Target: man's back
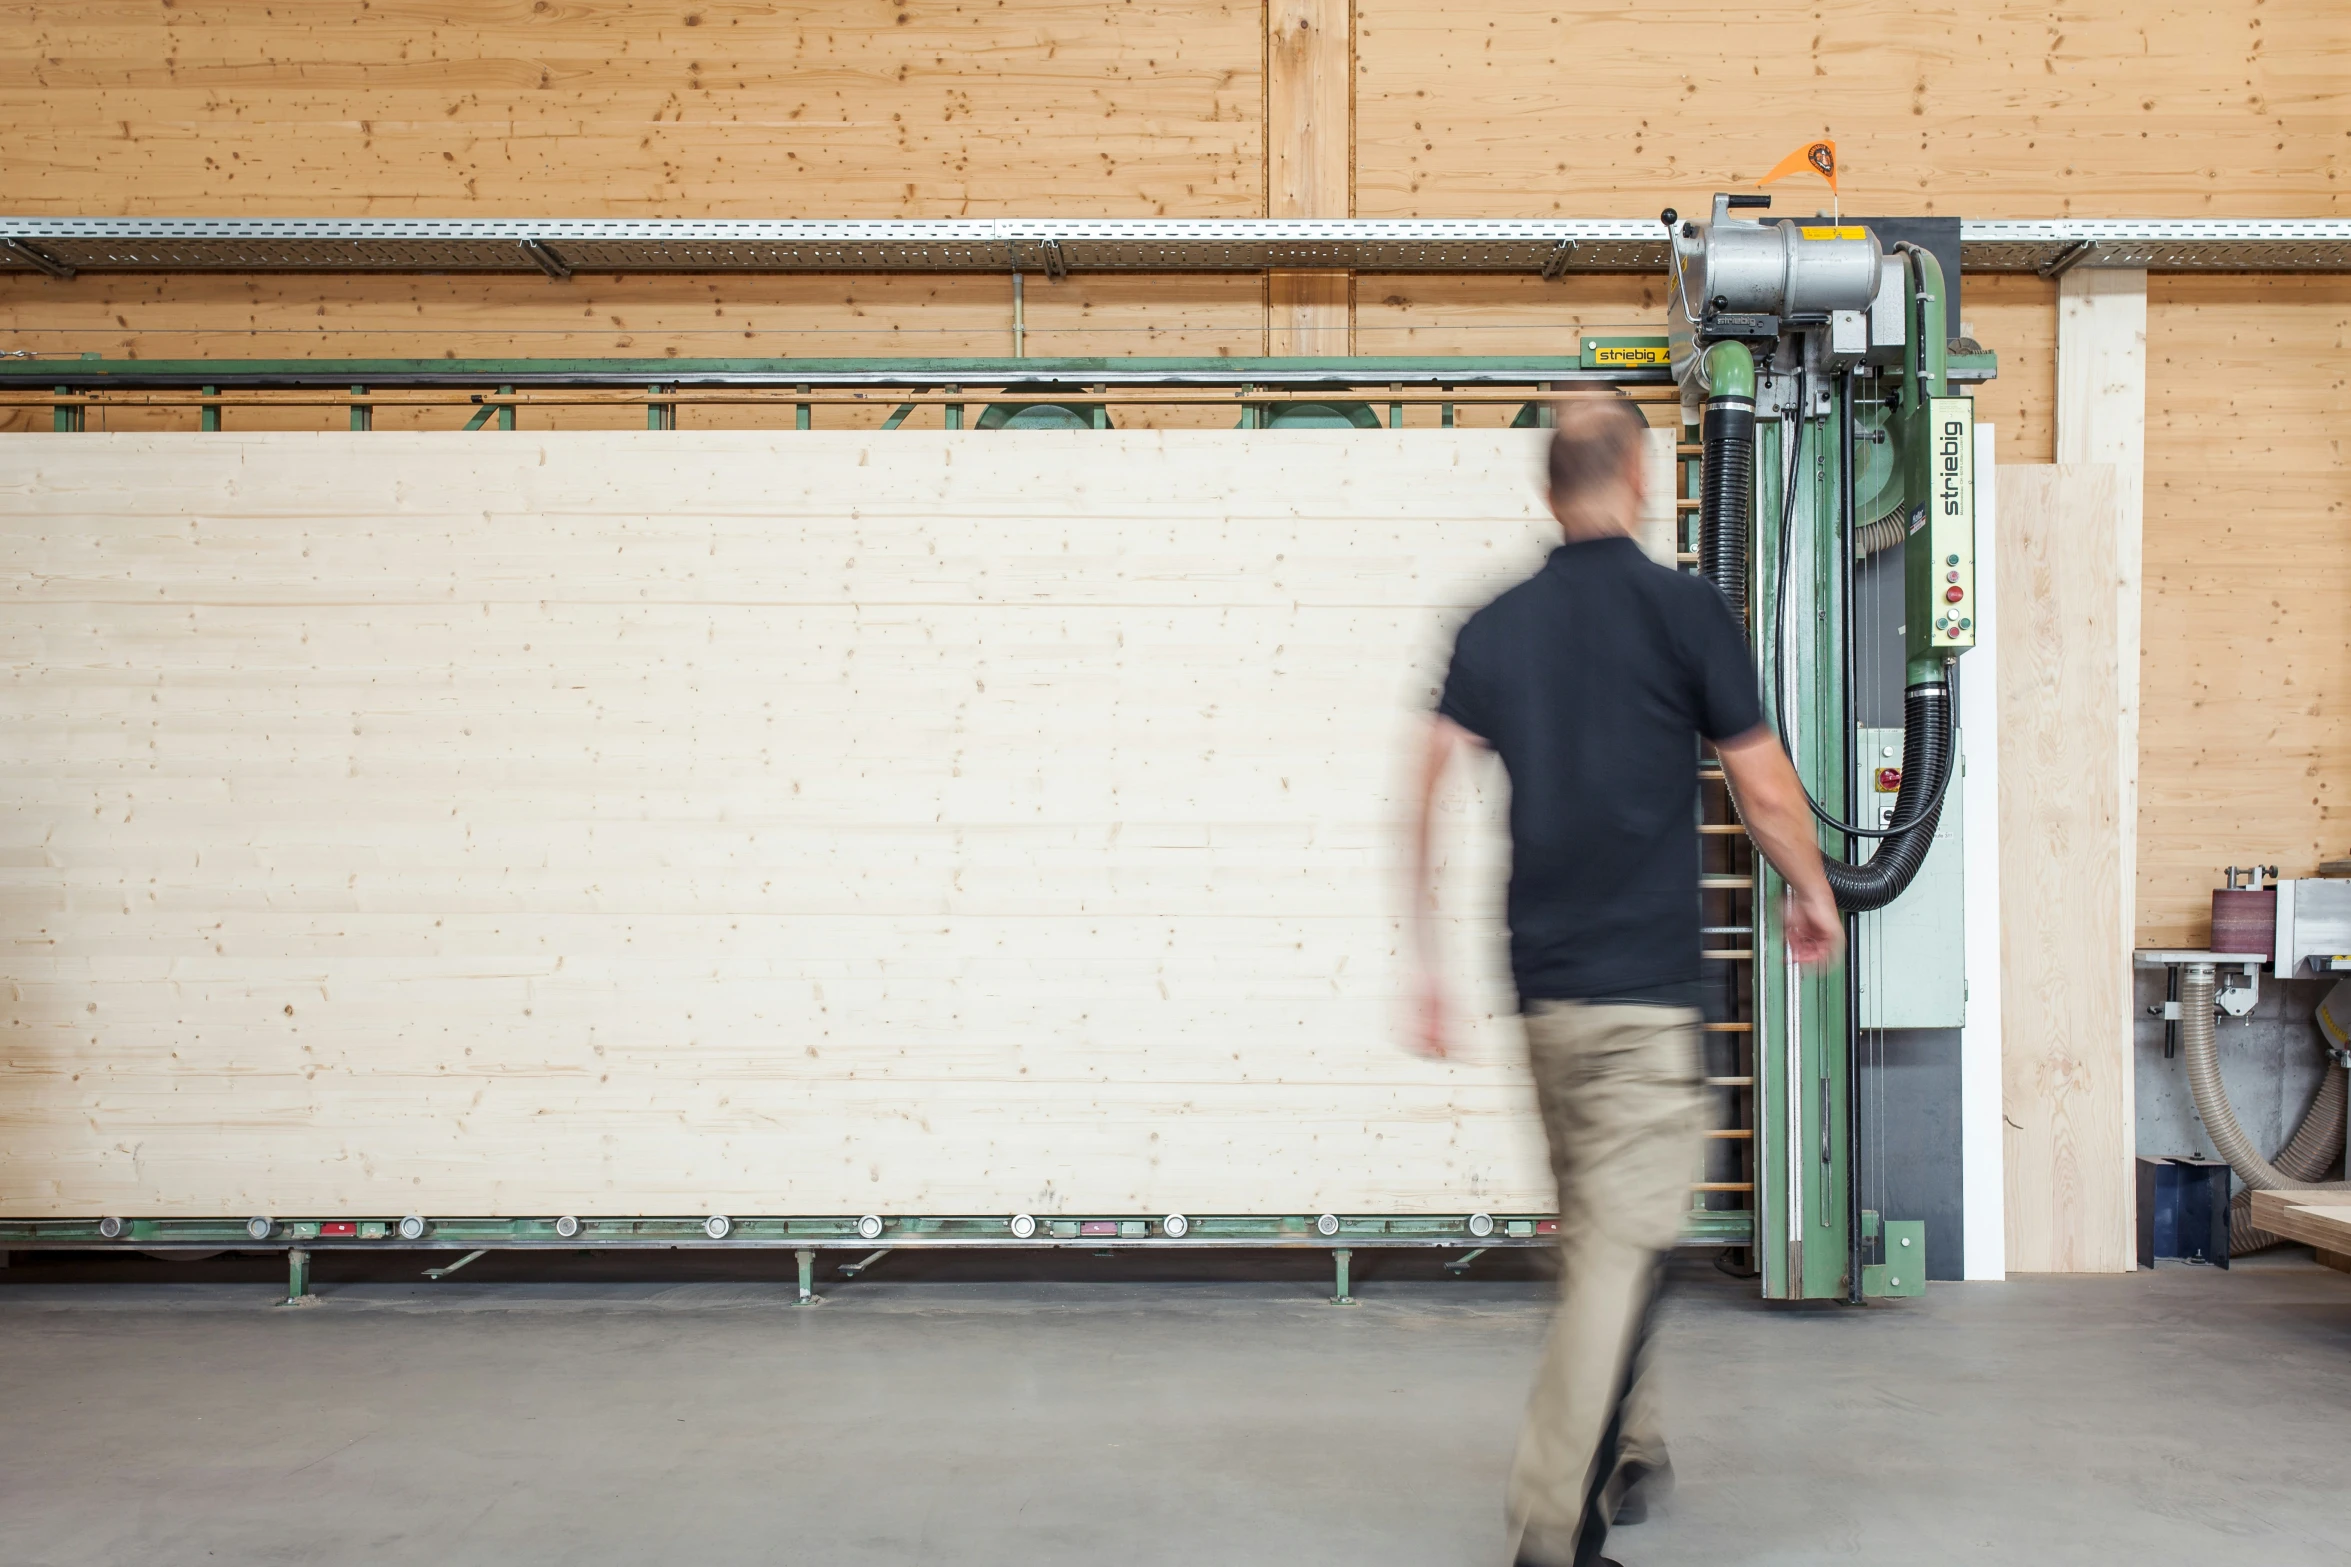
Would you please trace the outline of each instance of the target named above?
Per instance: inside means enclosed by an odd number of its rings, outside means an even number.
[[[1461,628],[1438,712],[1492,745],[1510,773],[1513,868],[1509,893],[1512,961],[1522,1000],[1606,998],[1692,1004],[1698,972],[1696,738],[1733,739],[1762,723],[1754,667],[1738,628],[1710,584],[1649,562],[1632,539],[1617,536],[1563,544],[1538,573],[1479,611]]]

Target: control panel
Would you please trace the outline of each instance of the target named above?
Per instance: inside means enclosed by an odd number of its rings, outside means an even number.
[[[1964,397],[1930,397],[1916,417],[1909,521],[1906,530],[1907,645],[1911,655],[1973,648],[1976,638],[1974,449],[1972,399]]]

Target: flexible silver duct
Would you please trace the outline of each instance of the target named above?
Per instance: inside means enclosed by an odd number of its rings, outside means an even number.
[[[2344,1148],[2347,1085],[2346,1072],[2329,1064],[2301,1124],[2273,1164],[2299,1187],[2322,1181]],[[2257,1227],[2252,1220],[2250,1188],[2238,1192],[2231,1202],[2230,1255],[2243,1255],[2283,1243],[2283,1238]]]
[[[2210,965],[2186,966],[2182,974],[2179,1028],[2182,1052],[2195,1106],[2217,1153],[2225,1160],[2248,1189],[2246,1210],[2249,1216],[2250,1191],[2308,1188],[2310,1179],[2289,1174],[2262,1156],[2244,1132],[2226,1096],[2218,1065],[2214,1015],[2215,973]],[[2338,1142],[2345,1089],[2339,1070],[2331,1066],[2311,1118],[2305,1118],[2305,1132],[2330,1093],[2334,1100]],[[2237,1251],[2235,1214],[2232,1210],[2232,1255]]]
[[[1905,536],[1904,515],[1897,509],[1883,516],[1861,525],[1856,529],[1854,547],[1856,558],[1867,559],[1901,542]]]

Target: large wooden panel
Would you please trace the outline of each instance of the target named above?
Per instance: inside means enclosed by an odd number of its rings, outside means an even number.
[[[0,209],[35,213],[729,217],[942,217],[1045,213],[1116,216],[1254,216],[1264,211],[1262,6],[1255,0],[1023,0],[1011,7],[922,0],[883,4],[577,1],[487,6],[354,0],[179,0],[172,5],[10,0],[0,6],[0,110],[10,154],[0,165]]]
[[[1653,216],[1666,204],[1688,211],[1713,189],[1746,186],[1804,140],[1827,135],[1840,143],[1845,204],[1860,211],[2005,216],[2331,216],[2351,210],[2351,9],[2334,0],[2218,0],[2213,5],[2092,0],[2087,4],[1926,9],[1898,0],[1724,6],[1687,0],[1599,9],[1528,0],[1449,8],[1422,0],[1358,0],[1356,206],[1364,217]],[[1815,181],[1780,186],[1782,206],[1828,206],[1829,193]]]
[[[2134,1264],[2129,953],[2118,861],[2122,826],[2115,722],[2119,662],[2115,484],[2111,467],[2003,465],[1998,471],[1997,534],[2001,945],[2007,1259],[2011,1272],[2127,1272]]]
[[[1541,556],[1534,435],[1493,432],[773,435],[682,433],[22,436],[1,445],[5,771],[0,868],[11,932],[0,1108],[0,1212],[484,1211],[1454,1210],[1544,1205],[1546,1177],[1498,986],[1498,866],[1490,800],[1472,790],[1453,803],[1446,907],[1481,1019],[1466,1061],[1429,1066],[1399,1049],[1400,781],[1456,616]]]
[[[2351,279],[2272,277],[2150,280],[2138,930],[2146,945],[2203,945],[2209,930],[2209,895],[2226,864],[2277,863],[2286,876],[2310,875],[2318,862],[2351,852],[2351,648],[2343,629],[2351,598],[2350,403],[2346,402],[2345,350],[2351,349]]]

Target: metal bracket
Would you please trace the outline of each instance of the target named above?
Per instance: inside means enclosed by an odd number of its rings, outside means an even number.
[[[424,1275],[428,1280],[438,1281],[466,1267],[486,1254],[486,1249],[478,1249],[468,1253],[455,1262],[446,1266],[425,1270]]]
[[[1562,239],[1542,266],[1540,276],[1547,281],[1554,281],[1562,276],[1578,249],[1577,242],[1571,239]]]
[[[1055,239],[1046,239],[1041,244],[1047,278],[1053,282],[1063,281],[1069,274],[1069,269],[1059,241]]]
[[[0,236],[0,249],[56,280],[69,281],[77,277],[76,269],[28,243],[12,236]]]
[[[2214,1002],[2217,1009],[2233,1017],[2244,1017],[2252,1011],[2257,1003],[2259,994],[2259,967],[2253,964],[2244,964],[2238,971],[2242,977],[2242,983],[2225,983],[2216,990]]]
[[[2050,260],[2036,269],[2038,275],[2044,280],[2053,281],[2095,255],[2099,248],[2096,241],[2084,239],[2072,243]]]
[[[318,1298],[311,1290],[311,1257],[307,1249],[291,1248],[287,1251],[288,1273],[287,1296],[281,1304],[287,1307],[307,1307],[318,1304]]]
[[[525,239],[519,242],[521,247],[534,263],[552,280],[567,281],[573,276],[573,269],[545,242],[535,239]]]
[[[797,1295],[793,1304],[798,1307],[811,1307],[821,1304],[823,1298],[815,1293],[813,1274],[816,1253],[814,1249],[802,1248],[795,1251],[797,1274]]]

